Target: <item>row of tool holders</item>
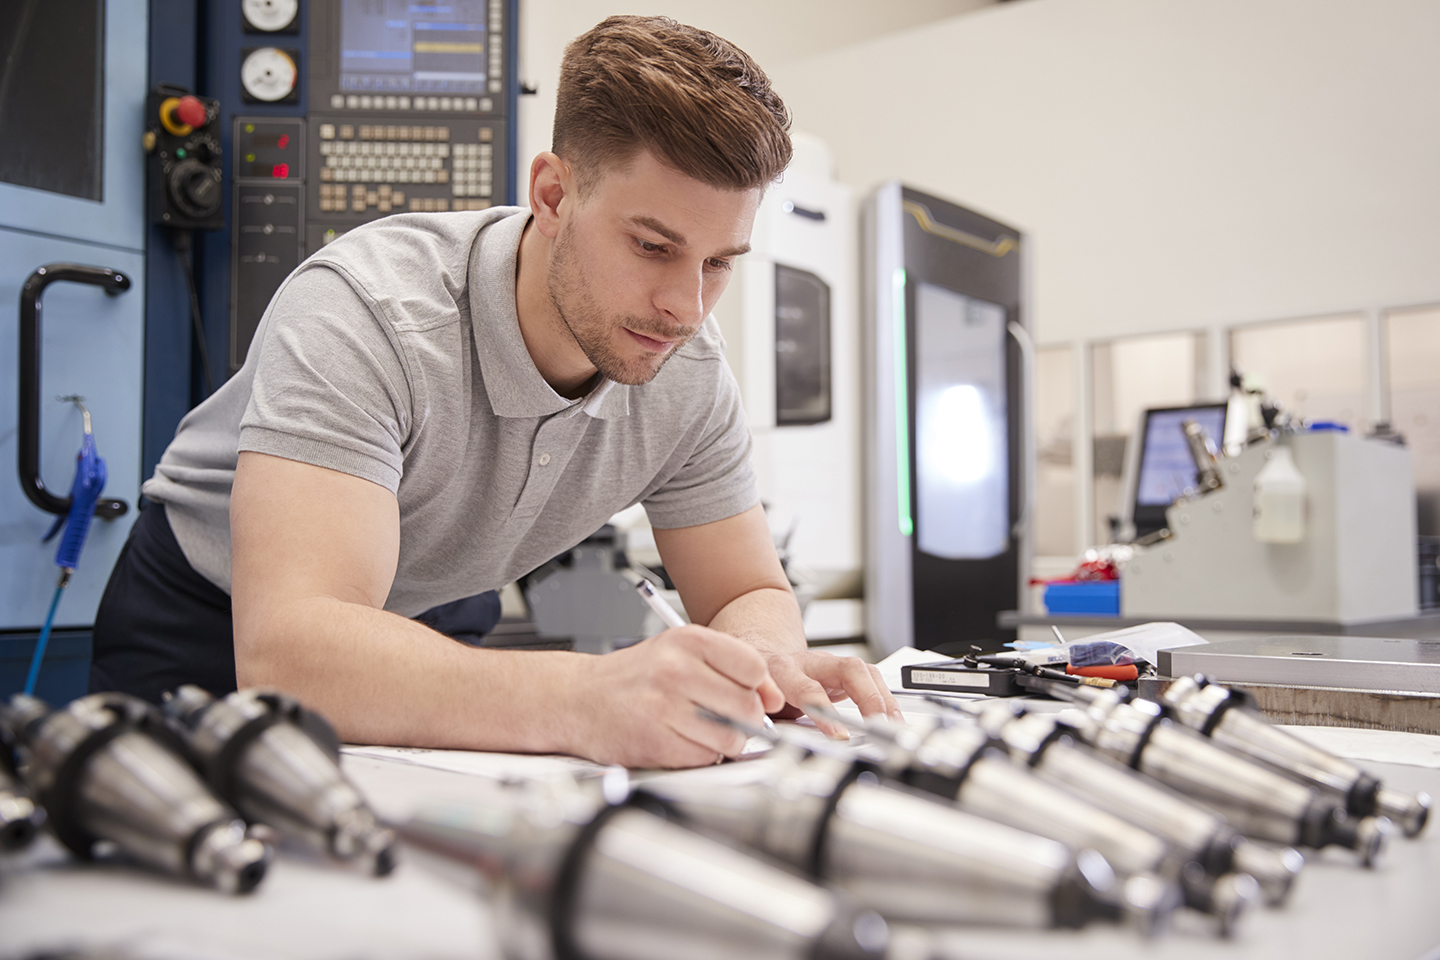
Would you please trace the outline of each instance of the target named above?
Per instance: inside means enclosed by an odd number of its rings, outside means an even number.
[[[272,690],[243,690],[220,699],[184,686],[159,709],[120,694],[94,694],[55,711],[22,694],[0,707],[0,844],[14,850],[43,823],[81,858],[112,849],[144,864],[236,893],[255,888],[269,859],[266,835],[286,835],[381,876],[394,866],[397,834],[422,863],[435,856],[483,874],[503,953],[514,960],[612,960],[724,955],[829,960],[927,955],[925,948],[891,933],[968,925],[1038,929],[1121,923],[1148,937],[1161,936],[1178,909],[1209,915],[1219,935],[1232,935],[1250,909],[1283,905],[1305,863],[1304,851],[1338,846],[1369,867],[1394,836],[1416,837],[1425,827],[1431,798],[1391,790],[1363,770],[1268,722],[1237,692],[1199,677],[1175,681],[1158,702],[1136,697],[1125,688],[1055,687],[1077,709],[1035,713],[1016,700],[968,702],[909,727],[875,719],[854,724],[852,744],[832,743],[804,726],[777,725],[768,756],[732,768],[636,778],[621,768],[555,779],[478,782],[473,802],[425,807],[403,824],[382,825],[339,767],[336,737],[324,719]]]

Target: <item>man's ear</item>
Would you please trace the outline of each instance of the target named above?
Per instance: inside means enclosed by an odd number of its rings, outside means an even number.
[[[529,203],[535,224],[542,235],[553,240],[559,232],[562,202],[574,191],[574,183],[569,164],[553,152],[546,151],[537,155],[532,162],[530,174]]]

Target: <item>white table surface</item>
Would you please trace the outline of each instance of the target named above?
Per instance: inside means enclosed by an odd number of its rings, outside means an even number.
[[[376,880],[289,849],[282,850],[259,888],[249,896],[231,897],[117,863],[79,863],[46,836],[22,854],[0,858],[0,958],[23,957],[43,949],[111,948],[133,957],[198,960],[349,960],[391,958],[491,960],[500,956],[479,884],[457,883],[404,860],[392,876]],[[1090,960],[1125,960],[1144,957],[1339,960],[1415,960],[1440,958],[1440,826],[1432,825],[1419,840],[1395,839],[1378,868],[1365,871],[1344,851],[1326,851],[1311,857],[1286,907],[1249,914],[1233,941],[1218,940],[1203,916],[1183,913],[1167,936],[1147,943],[1124,929],[1098,926],[1082,931],[1024,932],[978,929],[941,932],[936,955],[959,960]],[[573,769],[579,760],[445,752],[359,749],[346,754],[344,766],[383,817],[403,818],[420,803],[474,796],[491,776],[545,776]],[[1330,728],[1292,728],[1332,749],[1354,757],[1391,787],[1440,793],[1440,737]],[[929,712],[931,707],[906,698],[908,712]],[[725,767],[696,772],[695,776],[724,776]]]

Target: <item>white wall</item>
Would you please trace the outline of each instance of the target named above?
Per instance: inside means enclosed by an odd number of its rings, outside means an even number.
[[[529,163],[537,153],[549,149],[559,67],[565,44],[612,14],[664,15],[716,33],[741,47],[770,74],[780,65],[887,33],[955,16],[991,4],[996,0],[910,0],[884,4],[869,0],[725,0],[652,0],[644,5],[627,7],[608,0],[522,0],[520,30],[520,79],[537,88],[537,95],[520,98],[518,149],[521,176],[516,182],[522,200],[526,192]]]
[[[1042,343],[1440,301],[1440,0],[1028,0],[983,10],[774,68],[769,72],[802,128],[830,144],[841,179],[863,192],[895,177],[1017,225],[1031,237],[1034,325]]]

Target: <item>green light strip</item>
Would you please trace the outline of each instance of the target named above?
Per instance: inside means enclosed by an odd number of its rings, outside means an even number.
[[[894,302],[894,361],[898,516],[900,533],[905,537],[912,537],[914,529],[910,496],[910,447],[909,443],[906,318],[906,302],[905,295],[906,273],[901,267],[894,272],[892,282]]]

